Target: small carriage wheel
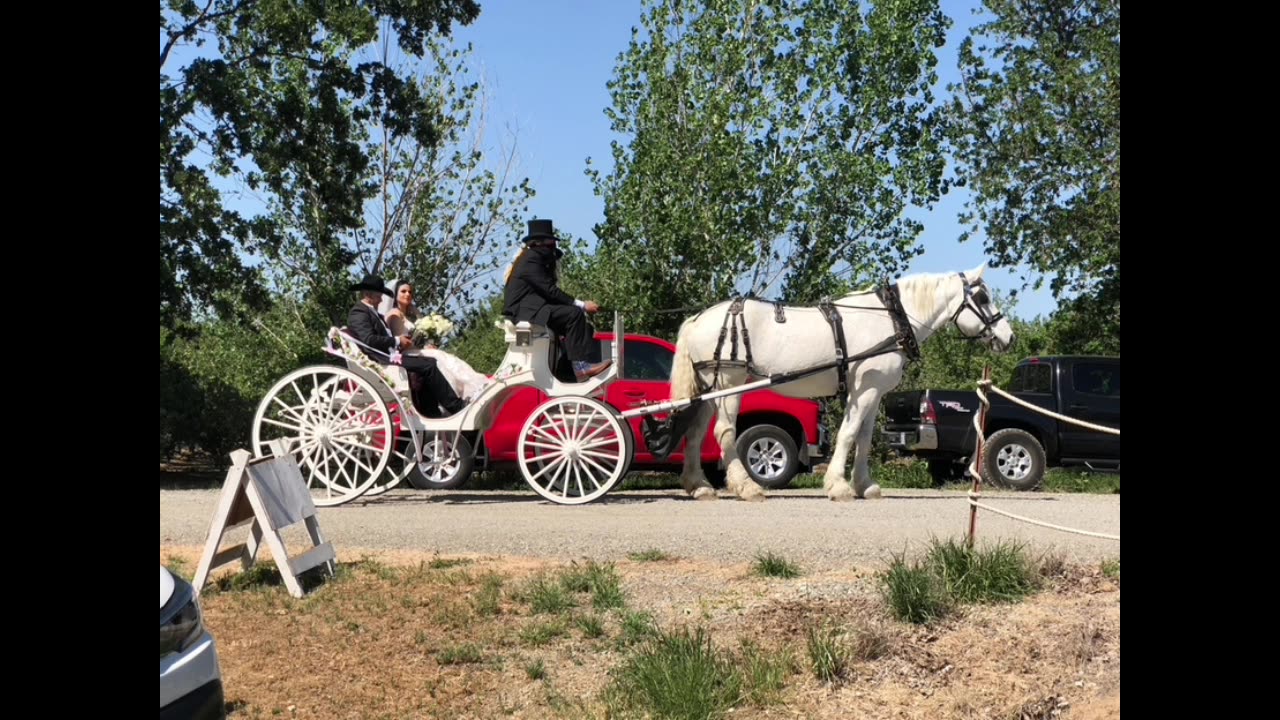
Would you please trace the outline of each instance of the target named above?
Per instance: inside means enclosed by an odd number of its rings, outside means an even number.
[[[631,429],[610,406],[588,397],[567,396],[550,400],[537,408],[526,421],[520,434],[517,455],[522,474],[533,489],[546,499],[561,504],[580,504],[593,501],[608,492],[627,472],[632,450]]]
[[[395,435],[391,414],[376,390],[369,382],[347,369],[334,366],[311,366],[294,371],[276,383],[264,397],[255,414],[252,441],[255,454],[261,457],[270,453],[269,441],[282,440],[297,462],[317,506],[337,505],[358,497],[372,487],[382,474],[392,454]]]
[[[395,440],[387,470],[378,481],[363,494],[366,498],[384,493],[405,481],[412,487],[419,490],[454,489],[464,484],[472,475],[474,464],[472,447],[466,435],[458,435],[458,443],[453,443],[454,432],[423,432],[424,460],[419,466],[414,459],[415,448],[412,431],[399,411],[400,406],[392,404],[391,411]]]
[[[424,432],[423,437],[423,461],[418,467],[418,472],[408,474],[407,478],[410,485],[419,490],[433,490],[454,489],[464,484],[471,477],[474,461],[472,445],[466,435],[452,431]],[[413,446],[411,437],[407,452],[412,463]]]

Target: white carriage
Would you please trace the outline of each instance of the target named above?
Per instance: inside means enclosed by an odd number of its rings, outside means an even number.
[[[380,365],[362,352],[356,340],[339,328],[331,328],[324,350],[344,364],[306,366],[285,376],[269,390],[257,408],[251,438],[256,455],[270,454],[269,442],[282,439],[297,461],[317,505],[330,506],[389,490],[416,469],[429,486],[448,489],[460,485],[469,476],[478,442],[509,397],[521,387],[535,387],[548,397],[527,419],[518,438],[518,463],[525,480],[542,497],[560,504],[582,504],[602,497],[627,473],[635,443],[628,424],[616,410],[598,398],[624,367],[623,342],[613,343],[613,364],[599,375],[581,383],[562,383],[551,371],[557,349],[547,328],[504,320],[499,323],[509,348],[491,383],[458,414],[440,419],[424,417],[413,407],[406,370],[396,365]],[[623,337],[620,315],[614,315],[615,337]]]

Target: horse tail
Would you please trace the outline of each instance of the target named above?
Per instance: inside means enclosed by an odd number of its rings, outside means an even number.
[[[691,336],[694,319],[692,318],[683,323],[678,334],[670,382],[670,395],[672,399],[681,399],[691,397],[697,394],[696,373],[689,352],[689,346],[692,342]]]

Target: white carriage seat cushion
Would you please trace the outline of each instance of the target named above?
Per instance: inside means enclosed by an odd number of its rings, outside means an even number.
[[[495,326],[504,331],[504,338],[507,343],[514,343],[516,339],[516,334],[517,324],[512,322],[509,318],[503,317],[495,322]],[[527,321],[523,321],[519,324],[529,326],[531,334],[530,338],[551,337],[550,331],[544,326],[530,323]]]

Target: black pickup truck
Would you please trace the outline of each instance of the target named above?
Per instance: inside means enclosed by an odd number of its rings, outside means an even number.
[[[991,405],[986,422],[987,441],[982,470],[985,481],[1019,490],[1032,490],[1040,485],[1047,466],[1083,466],[1096,470],[1120,470],[1120,436],[1095,431],[1023,408],[998,395],[990,394]],[[981,407],[975,391],[926,390],[887,393],[883,401],[886,418],[883,434],[886,441],[896,451],[926,459],[935,483],[962,478],[976,445],[973,418]],[[1024,359],[1016,366],[1011,379],[995,378],[996,385],[1027,403],[1094,424],[1120,429],[1121,358],[1092,356],[1043,356]]]

